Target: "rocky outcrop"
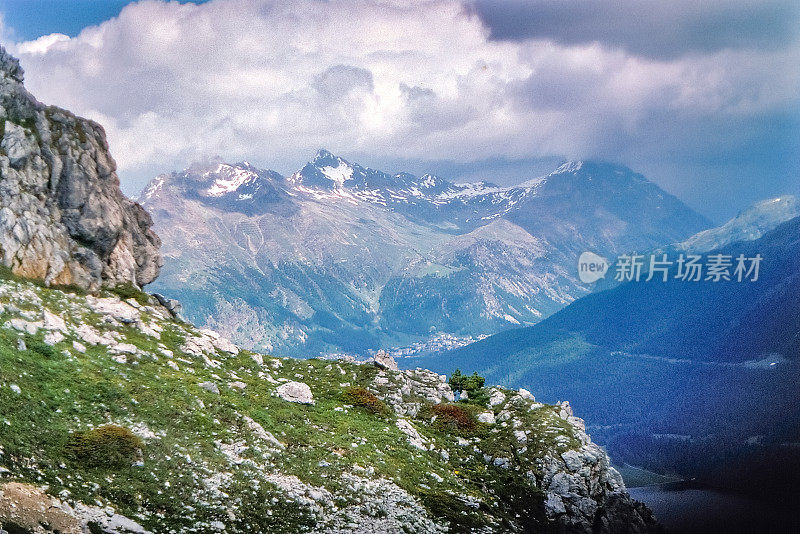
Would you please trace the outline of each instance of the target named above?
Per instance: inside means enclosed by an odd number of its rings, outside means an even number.
[[[74,508],[58,499],[47,494],[39,488],[28,484],[10,482],[0,485],[0,532],[8,532],[38,534],[56,533],[67,534],[80,534],[99,531],[110,534],[152,534],[137,523],[126,517],[117,514],[110,508],[104,509],[79,503]]]
[[[158,275],[162,262],[159,252],[160,240],[151,229],[152,219],[142,208],[121,193],[115,163],[109,153],[104,131],[100,125],[58,108],[45,106],[36,100],[23,86],[23,71],[17,60],[0,47],[0,216],[0,262],[18,275],[42,280],[49,285],[73,285],[93,292],[104,286],[131,284],[139,287],[153,281]]]
[[[651,511],[643,504],[633,500],[627,492],[622,477],[610,464],[609,458],[603,449],[596,445],[586,433],[583,421],[573,415],[571,407],[566,402],[561,404],[559,416],[571,425],[575,436],[581,447],[557,454],[546,454],[540,461],[538,484],[545,492],[545,510],[548,518],[559,524],[563,532],[586,532],[621,533],[658,532],[659,528]]]
[[[472,445],[486,463],[510,472],[519,471],[527,472],[528,480],[544,495],[543,508],[548,524],[540,529],[544,532],[630,534],[662,531],[651,511],[644,505],[631,498],[618,471],[613,468],[605,451],[593,442],[586,432],[584,421],[574,415],[569,402],[563,402],[553,406],[552,417],[539,429],[532,423],[531,414],[549,410],[546,406],[537,402],[531,393],[523,388],[513,393],[490,387],[487,410],[477,415],[477,420],[487,425],[490,435],[508,435],[508,442],[513,444],[506,455],[491,454],[480,444],[464,440],[463,445]],[[453,401],[453,394],[444,377],[428,370],[418,369],[396,372],[379,372],[369,389],[388,404],[399,415],[418,416],[421,406],[416,400],[422,398],[435,403]],[[405,418],[399,418],[396,425],[408,436],[409,445],[428,451],[431,447]],[[542,434],[559,427],[561,432],[543,454],[526,463],[525,456],[540,443]]]

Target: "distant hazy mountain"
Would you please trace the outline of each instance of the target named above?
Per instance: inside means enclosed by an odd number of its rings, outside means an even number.
[[[359,166],[323,150],[299,171],[288,177],[244,163],[233,165],[218,161],[195,165],[182,172],[159,176],[148,185],[139,199],[153,217],[166,263],[153,289],[182,300],[189,319],[220,330],[243,345],[282,354],[315,356],[321,353],[344,351],[357,353],[381,347],[406,345],[442,335],[477,336],[537,322],[590,291],[577,278],[577,256],[586,249],[608,255],[651,248],[682,240],[709,226],[708,222],[642,176],[622,167],[601,163],[567,163],[546,176],[509,188],[485,182],[459,185],[432,175],[390,174]]]
[[[780,197],[762,201],[743,211],[722,226],[702,231],[683,242],[676,245],[676,249],[697,252],[705,252],[726,246],[733,243],[757,239],[782,223],[800,216],[800,200],[790,194]]]
[[[457,368],[484,373],[490,383],[502,380],[528,389],[543,399],[569,398],[619,460],[649,462],[653,468],[698,470],[709,467],[695,464],[695,458],[722,458],[750,447],[800,446],[800,413],[796,386],[800,373],[800,218],[793,218],[755,240],[729,244],[713,253],[764,257],[757,282],[719,281],[684,282],[680,280],[631,282],[582,298],[535,326],[506,331],[424,361],[414,360],[406,365],[425,364],[442,373]],[[739,224],[746,218],[761,226],[762,216],[749,217],[769,204],[762,203],[717,230],[705,231],[685,243],[728,242],[727,234],[747,236],[757,233]]]

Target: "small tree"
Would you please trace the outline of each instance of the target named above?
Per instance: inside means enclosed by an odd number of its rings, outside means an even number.
[[[475,371],[471,376],[467,377],[463,377],[463,389],[471,393],[484,387],[485,381],[484,377],[480,376]]]
[[[467,399],[461,399],[473,404],[484,405],[488,402],[488,395],[484,389],[485,381],[484,377],[478,375],[476,371],[470,376],[466,376],[461,373],[460,369],[456,369],[452,374],[448,382],[452,389],[461,396],[463,392],[467,392]]]
[[[464,390],[465,382],[465,378],[458,367],[452,374],[448,382],[453,391],[460,394]]]

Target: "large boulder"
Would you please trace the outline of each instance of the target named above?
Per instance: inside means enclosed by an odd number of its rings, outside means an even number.
[[[67,111],[41,104],[23,87],[23,72],[17,61],[0,46],[0,262],[18,275],[42,280],[49,285],[74,285],[93,292],[104,286],[130,284],[140,287],[155,280],[163,263],[159,253],[160,239],[151,229],[152,219],[139,205],[125,197],[120,190],[115,163],[109,153],[104,130],[96,123],[75,116]]]
[[[295,403],[306,404],[314,404],[313,394],[309,386],[303,382],[291,381],[283,384],[276,389],[277,396],[286,401]]]

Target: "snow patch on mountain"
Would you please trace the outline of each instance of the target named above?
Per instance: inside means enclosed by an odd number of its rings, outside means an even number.
[[[326,166],[320,169],[322,173],[335,183],[337,187],[342,188],[346,182],[352,179],[353,173],[353,168],[344,162],[340,160],[339,165],[335,167],[331,166]]]
[[[238,190],[242,186],[258,179],[258,174],[247,168],[236,166],[232,166],[225,164],[220,164],[213,173],[218,176],[212,185],[204,192],[206,196],[219,197]],[[204,174],[207,175],[212,173],[210,171]]]
[[[166,177],[162,175],[150,181],[143,191],[137,197],[133,199],[138,202],[142,202],[146,201],[150,199],[161,190],[165,182]]]

